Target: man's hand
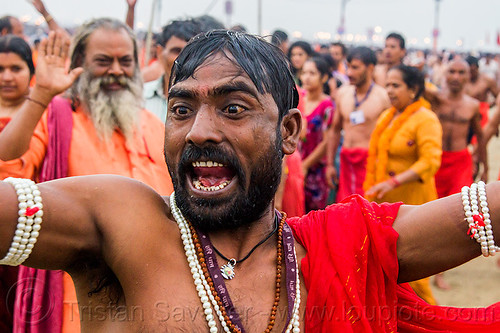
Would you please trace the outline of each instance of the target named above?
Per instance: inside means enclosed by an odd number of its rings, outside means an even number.
[[[135,7],[135,6],[137,2],[137,0],[126,0],[127,3],[129,7]]]
[[[335,189],[338,183],[338,178],[335,166],[331,165],[327,165],[325,172],[327,185],[331,188],[334,189]]]
[[[38,93],[42,92],[44,96],[36,98],[41,102],[48,104],[52,98],[69,88],[80,74],[83,72],[83,68],[79,67],[67,72],[66,67],[66,61],[68,54],[70,42],[68,38],[63,33],[59,32],[50,32],[48,38],[41,41],[39,48],[39,54],[35,73],[36,77],[36,83],[34,88]]]

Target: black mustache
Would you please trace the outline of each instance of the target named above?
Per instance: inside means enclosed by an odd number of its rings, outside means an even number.
[[[220,163],[227,167],[233,169],[238,177],[244,177],[245,174],[238,159],[231,153],[220,147],[216,145],[212,145],[200,147],[191,144],[186,147],[181,156],[179,163],[179,174],[184,173],[191,168],[193,162],[204,160],[208,160]]]

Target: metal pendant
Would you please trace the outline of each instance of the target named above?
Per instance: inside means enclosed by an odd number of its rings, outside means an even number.
[[[236,260],[232,258],[233,259],[230,259],[228,263],[224,265],[220,268],[221,274],[225,279],[229,280],[234,278],[235,274],[234,268],[236,264]]]

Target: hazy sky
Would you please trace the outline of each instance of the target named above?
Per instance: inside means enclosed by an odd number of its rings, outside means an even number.
[[[434,19],[435,0],[348,0],[346,7],[346,37],[358,40],[360,44],[369,44],[374,42],[363,41],[369,30],[377,29],[380,33],[381,38],[391,31],[400,31],[406,38],[409,46],[430,47]],[[500,29],[500,0],[441,0],[440,11],[440,32],[439,47],[495,51],[500,52],[500,47],[496,45],[497,33]],[[262,31],[267,34],[278,28],[285,30],[295,40],[302,34],[301,40],[319,41],[318,36],[335,38],[340,21],[341,0],[260,0],[262,4]],[[233,14],[229,19],[225,12],[225,4],[227,0],[163,0],[159,14],[154,22],[156,30],[171,19],[209,14],[217,18],[225,24],[242,24],[252,33],[258,33],[258,0],[232,0]],[[108,16],[124,19],[126,10],[126,0],[43,0],[49,11],[61,24],[71,24],[80,23],[93,17]],[[1,14],[9,14],[19,17],[31,18],[33,23],[39,15],[28,1],[20,0],[1,0]],[[136,8],[136,27],[141,25],[146,28],[150,19],[153,0],[138,0]]]

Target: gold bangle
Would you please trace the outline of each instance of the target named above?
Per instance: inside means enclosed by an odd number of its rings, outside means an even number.
[[[32,102],[36,104],[37,104],[45,109],[46,109],[48,105],[46,105],[38,101],[31,98],[32,97],[27,96],[26,99],[27,100]]]
[[[46,22],[48,23],[53,20],[53,18],[49,13],[48,15],[44,17]]]

